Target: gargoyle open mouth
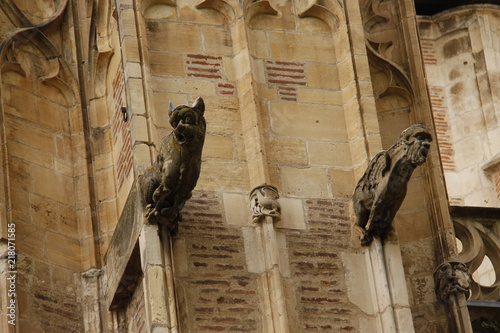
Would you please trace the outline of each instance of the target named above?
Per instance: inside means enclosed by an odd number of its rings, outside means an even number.
[[[419,155],[425,160],[427,158],[428,154],[428,150],[426,149],[422,149],[421,151],[420,149]]]
[[[182,133],[176,133],[176,137],[178,141],[178,143],[182,145],[183,144],[187,141],[186,135],[185,137]]]

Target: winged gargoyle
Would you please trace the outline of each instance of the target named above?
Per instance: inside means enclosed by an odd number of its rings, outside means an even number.
[[[426,161],[432,140],[429,129],[423,125],[418,124],[411,126],[402,132],[397,142],[387,150],[379,152],[370,162],[363,176],[358,182],[352,198],[353,206],[357,221],[357,225],[363,230],[361,245],[366,246],[370,245],[374,236],[385,237],[387,233],[392,227],[392,222],[406,195],[408,182],[415,168]]]

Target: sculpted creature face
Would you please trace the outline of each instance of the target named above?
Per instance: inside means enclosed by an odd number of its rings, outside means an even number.
[[[410,163],[415,166],[418,166],[422,164],[426,161],[430,147],[430,143],[432,142],[432,137],[428,128],[422,125],[418,124],[417,125],[413,125],[404,131],[403,132],[400,137],[408,146],[408,152]]]
[[[178,144],[187,148],[197,148],[201,142],[202,145],[206,126],[206,124],[203,116],[205,107],[203,100],[200,96],[191,107],[184,105],[180,105],[174,108],[172,102],[170,102],[169,107],[170,124],[174,128],[173,132],[177,140]]]

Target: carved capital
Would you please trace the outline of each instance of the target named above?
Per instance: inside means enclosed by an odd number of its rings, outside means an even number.
[[[267,216],[272,217],[274,222],[280,221],[281,215],[281,210],[279,202],[278,203],[279,195],[278,190],[273,186],[264,184],[253,189],[250,194],[250,205],[252,212],[253,222],[260,222]]]
[[[471,278],[468,272],[468,268],[464,263],[457,261],[447,261],[439,265],[434,272],[434,277],[437,297],[442,301],[446,302],[452,294],[464,293],[467,299],[471,291],[470,290]]]

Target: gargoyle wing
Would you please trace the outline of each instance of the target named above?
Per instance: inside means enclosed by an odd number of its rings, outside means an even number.
[[[387,151],[381,151],[371,160],[369,165],[365,174],[365,180],[366,184],[364,184],[370,188],[376,188],[381,181],[384,177],[386,173],[390,170],[391,164],[391,160]]]

